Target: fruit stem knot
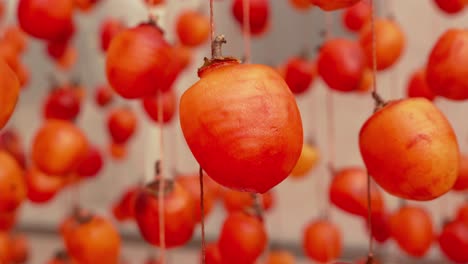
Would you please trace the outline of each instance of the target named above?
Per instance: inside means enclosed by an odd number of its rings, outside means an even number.
[[[226,43],[228,43],[227,42],[224,35],[218,35],[213,41],[211,47],[212,56],[212,60],[221,60],[223,59],[222,52],[222,45]]]
[[[375,102],[374,113],[378,111],[382,108],[387,104],[383,99],[376,91],[372,91],[372,93],[371,94],[374,101]]]
[[[369,253],[368,258],[367,256],[366,264],[374,264],[374,258],[372,253]]]

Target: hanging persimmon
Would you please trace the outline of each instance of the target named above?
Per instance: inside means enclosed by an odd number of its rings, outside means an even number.
[[[16,209],[21,205],[24,200],[26,196],[26,188],[25,183],[23,177],[23,172],[22,170],[14,158],[8,153],[4,151],[0,151],[0,212],[7,212],[12,211]]]
[[[433,1],[440,11],[442,11],[447,14],[451,14],[451,15],[459,13],[464,9],[466,5],[466,1],[462,0],[433,0]]]
[[[142,105],[144,110],[151,120],[158,123],[159,121],[159,101],[163,102],[162,103],[162,123],[169,123],[173,118],[175,114],[177,106],[177,99],[176,92],[172,89],[164,92],[158,95],[149,97],[145,97],[142,101]],[[158,98],[159,95],[162,98]]]
[[[111,41],[107,51],[106,66],[107,79],[114,90],[122,97],[128,99],[142,98],[142,97],[154,95],[158,89],[163,90],[169,89],[179,73],[179,65],[172,59],[173,55],[173,49],[165,40],[161,29],[152,21],[147,23],[143,23],[135,27],[126,29],[117,34]]]
[[[165,3],[165,1],[163,0],[143,0],[147,5],[151,6],[155,6],[160,5]]]
[[[465,153],[460,153],[460,166],[458,172],[458,176],[456,181],[452,189],[456,191],[463,191],[468,190],[468,155]]]
[[[194,216],[193,214],[194,219],[197,223],[201,222],[201,206],[200,208],[201,195],[200,180],[198,175],[183,175],[185,176],[180,176],[176,178],[176,182],[182,186],[191,196],[194,203]],[[203,198],[204,204],[204,216],[207,217],[211,213],[215,203],[215,198],[212,193],[208,188],[204,188],[204,193]],[[204,187],[207,186],[207,182],[206,178],[209,176],[204,176],[203,179]]]
[[[124,160],[127,156],[128,152],[125,144],[121,144],[113,142],[112,141],[109,145],[109,150],[111,157],[115,160]]]
[[[317,65],[319,74],[324,81],[331,89],[343,92],[348,92],[356,90],[359,86],[366,66],[365,54],[361,46],[356,41],[339,38],[337,39],[330,39],[324,43],[320,50]]]
[[[465,202],[458,208],[455,219],[458,220],[460,220],[466,222],[468,225],[468,203]]]
[[[6,232],[0,232],[0,263],[10,263],[11,257],[11,251],[12,247],[11,242],[11,236]]]
[[[13,234],[11,237],[11,252],[10,256],[11,262],[16,264],[27,263],[30,256],[30,246],[29,241],[25,234]]]
[[[11,69],[15,72],[18,78],[20,85],[22,89],[27,88],[25,87],[29,84],[30,78],[30,72],[26,65],[20,62],[16,65],[16,67]]]
[[[56,119],[51,119],[46,121],[37,132],[33,140],[32,151],[32,159],[37,168],[47,174],[57,176],[65,176],[76,169],[80,162],[86,155],[88,148],[88,142],[86,137],[80,129],[70,122]]]
[[[0,59],[0,113],[0,129],[4,127],[9,120],[14,111],[19,97],[20,85],[17,77],[10,67],[4,62]]]
[[[410,97],[423,97],[431,101],[433,101],[434,100],[436,96],[433,91],[429,88],[426,77],[426,70],[424,69],[417,69],[411,76],[408,82],[407,87],[407,96]]]
[[[108,105],[112,102],[114,98],[114,94],[113,90],[109,87],[105,85],[101,85],[101,86],[96,87],[95,94],[95,98],[96,104],[100,107],[104,107]]]
[[[0,149],[4,150],[12,155],[21,167],[24,169],[26,168],[26,156],[24,147],[22,139],[19,133],[13,128],[9,127],[4,129],[0,133]]]
[[[100,46],[102,51],[105,52],[108,50],[111,40],[118,34],[125,29],[125,27],[124,23],[120,20],[112,18],[107,18],[107,19],[103,21],[100,27]]]
[[[371,20],[372,10],[369,1],[363,0],[358,2],[352,6],[346,8],[342,14],[342,21],[344,26],[349,30],[353,32],[359,32],[362,28],[365,25]]]
[[[121,239],[117,230],[109,220],[103,217],[96,215],[90,215],[77,219],[77,225],[72,229],[70,231],[65,241],[66,248],[70,255],[80,263],[90,263],[117,264],[120,257],[121,245]]]
[[[341,169],[334,173],[329,189],[329,198],[332,203],[339,208],[349,213],[360,216],[365,217],[369,214],[368,213],[367,173],[365,169],[358,167],[348,167]],[[385,207],[383,196],[377,186],[371,181],[371,190],[370,194],[372,207],[371,205],[372,213],[384,211]]]
[[[18,4],[18,10],[17,12],[19,25],[25,32],[34,37],[45,40],[56,40],[65,39],[70,35],[70,31],[73,31],[73,0],[20,0]]]
[[[300,10],[302,11],[311,9],[313,6],[310,0],[290,0],[288,1],[291,5],[291,6],[298,10]]]
[[[205,264],[223,264],[220,251],[219,250],[218,243],[209,243],[206,245],[205,254]]]
[[[323,10],[327,11],[331,11],[345,8],[350,7],[362,0],[310,0],[311,3],[319,7]]]
[[[135,216],[140,233],[147,242],[155,246],[161,246],[159,222],[160,213],[159,204],[159,184],[164,184],[163,192],[162,196],[164,200],[164,210],[165,224],[164,228],[165,236],[165,244],[167,248],[173,248],[186,244],[192,237],[196,223],[194,217],[194,202],[191,196],[179,183],[167,179],[163,181],[158,180],[154,181],[147,185],[138,195],[135,202]]]
[[[440,249],[445,256],[452,261],[458,263],[464,263],[468,262],[468,254],[465,253],[468,252],[468,224],[464,222],[459,220],[455,220],[445,225],[438,239]]]
[[[304,142],[300,156],[296,164],[291,172],[291,173],[290,177],[295,178],[302,178],[307,175],[308,172],[315,168],[320,157],[318,148],[317,147],[312,145],[305,142]]]
[[[236,212],[228,215],[223,224],[220,232],[218,244],[222,259],[225,264],[249,263],[253,264],[262,253],[266,247],[268,238],[264,225],[258,218],[257,216],[248,214],[243,212]]]
[[[58,119],[71,121],[75,121],[81,109],[81,103],[80,99],[76,93],[73,88],[68,85],[64,85],[62,86],[54,87],[51,92],[47,96],[44,105],[43,114],[46,119]]]
[[[73,0],[75,8],[76,8],[83,12],[88,12],[92,10],[100,1],[101,0]]]
[[[416,200],[432,200],[442,195],[450,190],[457,179],[459,166],[459,152],[457,140],[452,127],[442,112],[426,99],[422,98],[410,98],[390,102],[371,116],[362,127],[359,136],[359,144],[361,155],[369,173],[384,190],[400,198]]]
[[[2,1],[0,1],[0,20],[3,20],[5,12],[6,6],[5,8],[5,3]]]
[[[245,210],[254,206],[255,202],[255,199],[252,193],[238,191],[236,190],[225,189],[222,196],[223,205],[226,211],[232,213],[232,212],[241,211]],[[270,190],[259,197],[261,206],[262,206],[263,210],[268,211],[272,206],[274,202],[274,196],[273,191]]]
[[[380,243],[384,243],[389,239],[391,235],[390,224],[390,216],[388,212],[384,211],[375,211],[377,212],[372,212],[371,218],[371,222],[372,236],[374,240]],[[369,231],[369,224],[366,217],[365,219],[364,217],[366,227]]]
[[[16,225],[17,221],[18,210],[12,210],[14,211],[0,212],[0,232],[6,231],[10,231]]]
[[[195,47],[207,42],[210,36],[210,22],[209,18],[202,14],[198,12],[191,10],[185,10],[180,13],[177,18],[176,25],[176,30],[178,38],[181,44],[190,47]]]
[[[215,39],[215,44],[218,54],[203,67],[199,71],[200,80],[182,94],[180,102],[180,123],[186,141],[195,158],[210,177],[223,186],[235,189],[260,193],[265,193],[287,177],[298,160],[302,148],[303,138],[302,122],[295,98],[282,78],[275,70],[267,66],[252,64],[241,64],[234,58],[220,58],[220,46],[224,39],[221,35]]]
[[[311,86],[317,74],[316,66],[315,62],[307,60],[307,59],[299,57],[294,57],[289,59],[285,67],[285,80],[291,90],[295,94],[301,94],[307,91]]]
[[[109,114],[107,121],[107,127],[113,142],[119,144],[123,144],[127,142],[134,134],[137,128],[137,118],[135,114],[131,108],[127,107],[121,107],[113,109]]]
[[[45,174],[33,166],[26,171],[25,175],[25,179],[27,190],[27,196],[29,200],[34,203],[45,203],[49,201],[63,188],[65,184],[65,180],[61,177],[56,177]]]
[[[104,161],[100,150],[97,146],[90,146],[88,149],[86,156],[81,160],[78,166],[76,171],[79,176],[81,177],[88,178],[97,176],[100,171],[102,170]]]
[[[468,30],[462,29],[449,29],[439,37],[430,54],[427,65],[426,72],[427,83],[433,92],[437,95],[453,100],[463,100],[468,99],[468,47]]]
[[[266,262],[265,260],[264,264],[295,264],[296,262],[294,255],[293,255],[287,251],[283,250],[273,250],[275,251],[271,251],[266,258]]]
[[[179,66],[178,66],[181,70],[185,70],[191,64],[193,55],[193,52],[191,48],[186,46],[179,43],[172,46],[172,47],[174,54],[174,59]]]
[[[140,186],[131,186],[130,188],[126,190],[120,198],[116,202],[113,206],[112,208],[112,212],[115,218],[119,221],[133,220],[135,217],[135,202],[137,197],[140,190]]]
[[[363,73],[363,75],[361,79],[357,89],[356,88],[356,92],[361,93],[367,93],[372,89],[373,85],[373,74],[371,69],[370,68],[366,68]]]
[[[406,205],[400,208],[390,217],[390,229],[392,238],[394,239],[402,250],[411,256],[416,257],[423,257],[429,250],[434,240],[434,229],[430,215],[424,208]]]
[[[328,262],[332,261],[336,259],[341,255],[342,251],[342,239],[340,231],[336,225],[331,222],[327,220],[317,220],[311,222],[307,224],[303,233],[303,242],[302,246],[306,256],[312,260],[320,262]]]
[[[270,14],[270,0],[248,0],[249,8],[249,25],[250,33],[254,35],[259,35],[267,31],[269,26]],[[235,19],[243,28],[244,22],[245,17],[246,19],[246,14],[244,14],[244,0],[234,0],[232,6],[232,12]]]
[[[16,51],[21,54],[23,52],[24,52],[27,46],[27,37],[25,33],[19,26],[15,25],[9,25],[5,30],[2,37],[1,36],[1,41],[5,41],[9,43],[14,47],[15,47]]]
[[[360,43],[366,55],[367,60],[367,64],[370,68],[373,64],[373,42],[375,38],[375,52],[376,66],[377,70],[383,70],[387,69],[396,63],[401,57],[405,49],[406,41],[404,33],[399,25],[394,20],[386,19],[378,19],[374,22],[375,34],[373,32],[371,23],[367,23],[360,31]]]

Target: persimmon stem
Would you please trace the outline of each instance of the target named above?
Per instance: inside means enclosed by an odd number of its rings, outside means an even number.
[[[226,43],[228,43],[227,42],[224,35],[219,35],[213,40],[211,48],[212,50],[212,60],[221,60],[223,59],[222,52],[222,45]]]
[[[201,166],[199,168],[199,174],[200,194],[200,202],[201,222],[201,235],[202,241],[201,245],[202,259],[202,264],[205,264],[206,260],[206,249],[205,228],[205,218],[204,197],[204,187],[203,174],[203,170]]]

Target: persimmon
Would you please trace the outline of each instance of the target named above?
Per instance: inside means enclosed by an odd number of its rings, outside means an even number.
[[[440,10],[447,14],[455,14],[459,13],[465,8],[466,2],[467,1],[461,0],[433,0],[433,2],[438,8]]]
[[[371,7],[369,1],[363,0],[358,2],[352,6],[346,8],[342,14],[342,21],[344,26],[349,30],[353,32],[359,32],[365,24],[366,25],[370,20],[372,13]]]
[[[20,54],[16,48],[12,43],[8,42],[0,41],[0,60],[3,60],[14,72],[14,70],[20,62],[19,63],[19,58]]]
[[[468,203],[465,202],[458,208],[455,219],[458,220],[466,222],[468,225]]]
[[[304,11],[302,10],[308,10],[313,7],[313,6],[310,0],[290,0],[288,1],[291,5],[291,6],[298,10]]]
[[[437,95],[453,100],[463,100],[468,99],[468,78],[466,77],[468,73],[468,68],[464,66],[468,64],[466,58],[468,58],[468,49],[464,48],[468,46],[468,30],[462,29],[449,29],[439,37],[430,54],[429,57],[426,68],[426,76],[427,82],[431,90]]]
[[[195,228],[194,210],[194,202],[191,195],[178,183],[170,180],[164,180],[164,191],[163,195],[164,201],[164,210],[165,224],[164,228],[165,234],[165,244],[167,248],[172,248],[184,245],[191,239]],[[159,207],[159,186],[162,182],[157,180],[152,182],[145,187],[138,195],[135,202],[135,216],[140,233],[147,242],[155,246],[160,246],[161,242],[159,236],[160,232],[159,223],[160,212]]]
[[[272,250],[268,255],[264,264],[295,264],[296,262],[294,255],[293,255],[287,251],[281,250]]]
[[[172,50],[173,48],[174,56],[174,60],[179,64],[179,68],[182,70],[186,69],[191,63],[192,62],[193,52],[191,48],[183,45],[179,43],[180,44],[173,45]]]
[[[81,160],[78,166],[76,171],[79,176],[87,178],[94,177],[102,170],[104,161],[101,152],[99,148],[95,146],[90,146],[88,149],[86,156]]]
[[[113,264],[117,263],[120,256],[121,243],[121,239],[117,230],[109,220],[100,216],[94,215],[96,216],[89,216],[88,219],[84,218],[78,220],[78,225],[70,231],[70,233],[66,239],[65,243],[68,253],[80,263],[94,263]]]
[[[4,150],[13,156],[20,166],[24,169],[26,168],[26,156],[23,142],[22,138],[18,132],[18,131],[11,127],[3,129],[0,133],[0,149]]]
[[[37,168],[47,174],[59,176],[65,176],[76,169],[80,162],[86,155],[88,148],[88,142],[86,137],[80,129],[70,122],[56,119],[51,119],[46,121],[37,132],[33,140],[32,151],[32,159]]]
[[[468,189],[468,155],[465,153],[460,153],[460,165],[457,179],[452,189],[456,191],[463,191]]]
[[[329,189],[329,198],[332,203],[339,208],[349,213],[364,217],[368,215],[367,182],[367,173],[365,169],[360,167],[348,167],[341,169],[334,173]],[[385,207],[384,202],[383,195],[375,184],[371,181],[371,194],[372,212],[378,212],[383,211]]]
[[[112,18],[108,18],[102,22],[100,28],[100,45],[103,52],[105,52],[108,50],[111,40],[118,34],[125,29],[125,27],[124,23],[120,20]]]
[[[119,221],[133,220],[135,216],[135,202],[139,192],[141,188],[138,186],[132,186],[123,193],[123,194],[116,203],[114,203],[112,210],[112,212],[115,218]]]
[[[195,47],[200,45],[204,43],[209,39],[210,35],[210,22],[209,18],[202,14],[198,12],[191,10],[185,10],[180,13],[177,19],[176,24],[176,30],[179,41],[184,45],[190,47]]]
[[[356,41],[340,38],[330,39],[324,43],[320,50],[317,64],[318,72],[321,77],[328,86],[331,89],[343,92],[348,92],[356,90],[358,88],[366,66],[365,54],[363,49]]]
[[[109,87],[105,85],[100,86],[96,87],[95,94],[95,100],[97,105],[101,107],[104,107],[108,105],[112,102],[114,98],[114,94],[113,90]]]
[[[4,232],[0,232],[0,263],[10,263],[12,250],[11,237],[8,233]]]
[[[71,259],[67,252],[65,250],[61,250],[57,252],[52,256],[52,258],[45,264],[78,264],[75,259]]]
[[[78,9],[83,12],[88,12],[92,10],[95,6],[96,4],[100,2],[100,0],[74,0],[74,6]]]
[[[406,42],[404,33],[399,25],[395,21],[388,19],[377,19],[375,22],[375,38],[376,66],[377,70],[383,70],[387,69],[393,65],[399,60],[403,53],[405,48]],[[373,33],[371,23],[367,23],[360,31],[360,43],[366,55],[368,67],[372,67],[373,63],[373,51],[372,47],[373,39]]]
[[[155,6],[160,5],[166,2],[164,1],[166,0],[143,0],[147,5],[151,6]]]
[[[332,261],[336,259],[341,255],[342,249],[342,239],[340,231],[336,225],[331,222],[327,220],[320,220],[313,221],[307,224],[304,231],[303,236],[303,249],[307,257],[314,261],[323,262],[327,262]]]
[[[0,212],[7,212],[12,211],[18,208],[26,197],[26,190],[25,183],[23,177],[23,172],[21,168],[14,158],[8,153],[4,151],[0,151]]]
[[[206,245],[205,254],[205,264],[223,264],[221,254],[218,245],[218,243],[209,243]]]
[[[390,102],[371,116],[361,128],[359,136],[359,144],[361,155],[369,173],[384,190],[400,198],[416,200],[432,200],[449,191],[453,186],[458,176],[459,164],[459,149],[455,134],[450,124],[441,111],[425,98],[410,98]],[[433,164],[438,164],[434,168]]]
[[[64,39],[71,33],[73,26],[73,0],[20,0],[18,4],[18,10],[17,12],[19,24],[25,32],[34,37],[45,40],[55,40]],[[41,20],[41,23],[36,22]]]
[[[331,11],[345,8],[350,7],[359,2],[361,0],[310,0],[311,3],[319,7],[323,10],[327,11]]]
[[[319,151],[316,146],[306,143],[304,143],[302,149],[300,156],[290,175],[293,178],[301,178],[307,175],[308,172],[315,168],[319,159]]]
[[[255,200],[252,193],[244,192],[233,190],[226,189],[223,193],[223,204],[226,211],[229,212],[243,211],[254,206]],[[260,199],[260,203],[263,209],[267,211],[272,208],[274,198],[272,190],[261,195]]]
[[[249,0],[249,25],[250,33],[254,35],[259,35],[263,33],[268,29],[270,16],[270,0]],[[232,4],[232,12],[235,19],[242,27],[244,24],[244,0],[234,0]]]
[[[372,212],[371,220],[372,226],[371,225],[372,231],[372,235],[374,240],[380,243],[384,243],[385,242],[389,239],[391,235],[390,224],[390,216],[388,212],[384,211],[375,211],[377,212]],[[365,220],[365,224],[367,228],[368,229],[369,229],[369,225],[366,217]]]
[[[5,9],[6,9],[5,4],[3,1],[0,1],[0,20],[3,20],[4,19]]]
[[[390,224],[391,236],[396,241],[400,248],[408,254],[415,257],[423,257],[428,251],[432,244],[434,236],[434,229],[430,215],[424,208],[406,205],[400,208],[390,217]]]
[[[12,210],[14,211],[0,212],[0,232],[6,231],[10,231],[16,224],[17,220],[18,210]]]
[[[273,69],[267,66],[252,64],[240,64],[238,60],[226,58],[213,60],[204,67],[199,70],[200,80],[187,90],[181,97],[179,109],[181,127],[186,141],[195,158],[210,177],[223,186],[235,189],[260,193],[264,193],[287,178],[299,158],[303,141],[303,133],[301,117],[294,97],[282,77]],[[224,40],[221,35],[215,39],[215,46],[219,47]]]
[[[455,220],[445,225],[438,239],[440,249],[445,256],[452,261],[458,263],[464,263],[468,262],[468,254],[465,253],[468,251],[468,225],[466,222]]]
[[[113,142],[120,144],[126,143],[134,134],[137,128],[137,118],[135,114],[131,108],[127,107],[120,107],[114,109],[109,113],[107,121],[107,127]]]
[[[307,91],[310,87],[317,74],[316,66],[315,62],[309,61],[303,58],[298,57],[294,57],[289,59],[286,65],[285,72],[285,80],[292,92],[296,94],[301,94]]]
[[[25,174],[25,179],[27,190],[27,196],[30,201],[34,203],[44,203],[50,200],[64,187],[65,183],[64,179],[61,177],[56,177],[47,175],[43,173],[36,168],[31,166]]]
[[[10,118],[14,111],[17,102],[19,97],[20,85],[19,81],[17,77],[10,67],[4,62],[0,58],[0,105],[3,105],[0,109],[0,129],[4,127]]]
[[[434,100],[436,96],[433,91],[429,88],[426,77],[426,70],[424,69],[418,69],[411,75],[407,85],[407,96],[410,97],[423,97],[431,101],[433,101]]]
[[[21,88],[25,88],[29,83],[30,79],[30,74],[29,70],[26,65],[22,63],[18,63],[15,68],[12,69],[15,71],[15,72],[19,81]]]
[[[19,26],[15,25],[9,25],[5,30],[1,39],[1,41],[5,41],[10,43],[13,47],[15,47],[17,52],[21,54],[26,48],[27,46],[27,37],[25,33]]]
[[[28,261],[30,255],[29,250],[30,252],[30,247],[28,239],[25,234],[15,234],[11,236],[11,250],[10,259],[12,263],[18,263],[16,264],[25,263]]]
[[[260,256],[266,247],[268,238],[264,225],[256,216],[247,214],[243,212],[236,212],[228,215],[223,224],[220,232],[218,244],[222,259],[222,263],[228,264],[243,263],[254,263],[256,259]]]
[[[201,196],[199,175],[187,175],[185,176],[180,176],[176,178],[176,182],[182,187],[190,194],[192,199],[194,203],[194,216],[193,214],[194,219],[197,223],[201,221],[201,208],[200,206]],[[215,200],[213,194],[208,188],[204,188],[204,216],[207,217],[211,212],[214,206]],[[204,176],[203,179],[204,183],[204,187],[207,186],[207,180],[205,179],[209,176]]]
[[[113,158],[116,160],[123,160],[127,155],[127,149],[126,145],[117,143],[111,142],[109,146],[109,150],[112,158]]]
[[[70,70],[75,64],[77,60],[78,56],[78,54],[76,48],[68,44],[62,56],[58,58],[55,60],[56,64],[60,69],[65,70]]]
[[[142,97],[154,95],[158,89],[162,90],[169,89],[179,73],[179,66],[176,61],[172,60],[173,54],[173,49],[166,41],[161,30],[152,22],[148,23],[144,23],[132,28],[125,29],[115,36],[112,40],[107,51],[106,66],[107,79],[114,90],[122,97],[128,99],[142,98]]]
[[[63,120],[74,121],[77,117],[80,112],[81,108],[81,103],[79,98],[74,90],[70,86],[64,85],[65,86],[54,87],[47,97],[44,105],[43,114],[45,118],[50,119],[59,119]]]
[[[173,118],[175,114],[177,106],[177,97],[175,91],[172,89],[169,90],[164,92],[156,96],[146,97],[142,100],[142,106],[146,113],[150,118],[153,122],[159,122],[159,102],[162,101],[162,123],[169,123]],[[158,98],[159,95],[163,98]]]
[[[372,89],[373,85],[373,74],[371,69],[370,68],[366,68],[363,73],[362,77],[358,86],[356,90],[356,92],[361,93],[367,93]]]

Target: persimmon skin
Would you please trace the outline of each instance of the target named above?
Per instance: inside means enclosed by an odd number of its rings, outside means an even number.
[[[376,57],[377,66],[377,70],[383,70],[387,69],[393,65],[399,60],[403,53],[405,48],[406,42],[404,33],[399,25],[394,21],[387,19],[377,19],[375,23]],[[372,40],[372,30],[371,23],[367,23],[360,31],[360,43],[366,55],[368,67],[372,67],[373,63]]]
[[[190,47],[196,47],[204,43],[209,39],[210,35],[210,20],[205,16],[197,12],[190,10],[181,13],[177,19],[176,26],[176,30],[178,38],[183,45]]]
[[[220,251],[217,243],[208,243],[206,246],[205,264],[223,264]]]
[[[271,251],[267,258],[265,263],[263,264],[295,264],[296,262],[294,255],[286,251],[282,250],[278,250],[274,251]]]
[[[289,2],[291,6],[298,10],[303,11],[311,9],[313,6],[310,0],[291,0],[287,1]]]
[[[405,206],[401,208],[390,217],[390,227],[391,235],[396,241],[400,248],[408,254],[414,257],[422,257],[428,252],[434,239],[434,229],[430,214],[423,208],[412,206]]]
[[[27,47],[27,37],[25,33],[19,26],[15,25],[9,25],[5,30],[2,37],[1,36],[1,41],[5,41],[8,42],[14,46],[19,54],[23,53]]]
[[[194,208],[194,216],[193,214],[194,219],[197,223],[201,221],[201,206],[200,208],[201,194],[199,180],[199,175],[194,175],[192,176],[187,176],[177,177],[176,181],[189,193],[192,197]],[[211,212],[214,206],[214,201],[215,203],[214,197],[212,192],[210,192],[208,188],[204,188],[204,216],[207,217]],[[207,186],[207,180],[204,178],[209,176],[204,176],[203,180],[204,182],[204,187]]]
[[[229,214],[225,220],[221,229],[218,244],[219,249],[222,257],[223,263],[227,264],[246,263],[253,264],[257,258],[261,255],[267,244],[267,234],[264,225],[257,217],[241,212],[234,212],[236,213]]]
[[[36,168],[32,167],[28,169],[25,175],[25,180],[27,188],[27,196],[30,201],[34,203],[44,203],[52,199],[61,189],[65,184],[64,178],[58,177],[50,176],[43,173]]]
[[[77,172],[80,177],[91,178],[97,176],[98,174],[101,170],[103,166],[104,161],[100,149],[95,146],[89,146],[87,154],[78,166],[77,171]]]
[[[250,29],[250,33],[255,36],[260,35],[266,31],[267,31],[269,25],[270,9],[270,0],[250,0],[249,3],[250,7],[249,18]],[[243,27],[244,21],[244,11],[243,4],[244,4],[243,0],[234,0],[232,6],[232,12],[236,21]]]
[[[234,189],[262,193],[266,192],[286,178],[294,167],[300,155],[303,141],[302,123],[299,111],[293,95],[280,75],[272,68],[262,65],[234,63],[210,69],[201,75],[201,79],[186,91],[182,96],[180,102],[180,123],[186,141],[196,159],[209,176],[223,186]]]
[[[303,235],[303,249],[307,257],[315,261],[322,262],[328,262],[337,259],[341,255],[342,249],[342,239],[341,234],[338,228],[332,223],[328,221],[324,220],[318,220],[308,224],[305,229]]]
[[[388,192],[401,198],[422,201],[434,199],[449,191],[453,186],[458,176],[459,162],[459,152],[457,140],[454,131],[445,116],[429,101],[423,98],[410,98],[391,102],[369,118],[362,127],[359,136],[359,144],[361,155],[370,174],[381,187]]]
[[[411,75],[407,85],[407,96],[410,97],[423,97],[433,102],[436,96],[429,87],[429,86],[426,79],[426,70],[424,69],[418,69]]]
[[[74,7],[73,0],[20,0],[18,4],[18,20],[21,27],[25,32],[34,37],[46,40],[57,40],[66,38],[72,30],[73,26],[73,20],[72,16]],[[39,23],[36,21],[42,21]]]
[[[26,188],[25,183],[23,177],[23,172],[21,168],[14,158],[8,153],[4,151],[0,151],[0,212],[10,212],[17,209],[21,205],[24,200],[26,196]]]
[[[353,6],[355,4],[359,2],[361,0],[310,0],[312,4],[313,4],[319,7],[323,10],[327,11],[331,11],[340,9]]]
[[[147,97],[142,100],[142,105],[148,117],[154,122],[159,122],[159,101],[161,101],[163,106],[162,107],[162,123],[169,123],[173,118],[175,114],[177,107],[177,97],[175,91],[172,89],[164,92],[156,96]],[[158,98],[159,95],[163,98]]]
[[[104,53],[108,50],[111,40],[119,33],[125,29],[125,26],[122,21],[116,19],[110,18],[109,18],[102,22],[100,29],[101,45],[101,49]]]
[[[366,67],[365,55],[361,46],[355,41],[339,38],[335,39],[332,39],[325,42],[320,51],[317,63],[318,72],[321,77],[328,86],[330,88],[337,91],[348,92],[356,90],[358,87]]]
[[[300,156],[295,166],[291,172],[291,173],[290,177],[296,179],[302,178],[307,175],[308,172],[315,168],[320,157],[319,156],[319,151],[316,147],[306,143],[304,143],[302,149]]]
[[[349,30],[353,32],[357,32],[361,30],[363,26],[367,24],[370,21],[372,12],[371,7],[368,1],[364,0],[358,2],[354,5],[349,7],[342,13],[342,17],[343,25]]]
[[[468,49],[466,48],[468,45],[468,31],[463,29],[449,29],[438,39],[429,56],[426,71],[427,82],[432,91],[437,95],[453,100],[463,100],[468,99]]]
[[[301,94],[307,91],[311,86],[317,74],[316,71],[316,67],[315,63],[302,58],[296,57],[292,57],[286,65],[285,76],[285,80],[291,90],[295,94]]]
[[[173,186],[173,190],[164,195],[165,239],[166,248],[172,248],[181,246],[187,243],[192,237],[195,228],[194,211],[194,202],[188,192],[179,184],[176,181]],[[159,203],[158,198],[153,189],[143,188],[139,193],[135,202],[135,216],[140,232],[145,240],[149,243],[155,246],[160,246],[159,227]]]
[[[105,85],[104,85],[97,87],[95,93],[95,98],[96,104],[100,107],[104,107],[108,105],[112,102],[114,98],[114,94],[113,90],[109,87]]]
[[[234,190],[226,189],[223,193],[223,206],[227,212],[232,213],[237,211],[241,211],[245,210],[254,206],[255,201],[251,193],[246,192],[242,192]],[[260,203],[264,211],[268,211],[271,209],[274,203],[274,196],[272,190],[263,194],[260,198]]]
[[[433,0],[433,1],[438,8],[440,10],[447,14],[451,15],[459,13],[463,10],[464,10],[466,3],[462,0]]]
[[[9,231],[16,225],[18,212],[20,210],[12,210],[14,211],[4,212],[0,212],[0,232],[7,231]]]
[[[360,216],[366,217],[368,213],[367,198],[367,173],[365,169],[358,167],[347,167],[336,172],[333,177],[329,190],[329,198],[332,203],[339,208],[349,213]],[[372,181],[371,186],[371,198],[372,206],[371,208],[373,213],[383,211],[385,207],[382,193],[380,191],[376,185]]]
[[[9,120],[14,111],[19,97],[20,85],[19,81],[16,75],[10,67],[4,62],[0,58],[0,105],[2,106],[0,109],[0,129],[4,127]]]
[[[468,254],[465,253],[468,252],[468,224],[460,220],[456,220],[451,222],[444,226],[442,231],[438,238],[439,246],[443,254],[449,259],[454,262],[459,263],[464,263],[468,262]]]
[[[54,89],[47,97],[44,105],[43,114],[45,118],[50,119],[57,119],[73,121],[75,120],[80,112],[81,108],[81,104],[80,99],[74,90],[70,87],[65,86]]]
[[[460,156],[460,165],[457,179],[453,187],[453,190],[458,191],[463,191],[468,189],[468,155],[465,153],[461,153]]]
[[[79,163],[86,155],[88,148],[88,141],[82,131],[70,122],[55,119],[51,119],[46,121],[36,134],[33,141],[32,152],[32,158],[38,169],[49,175],[64,176],[76,169]]]
[[[154,25],[142,24],[136,27],[125,29],[115,36],[112,40],[107,51],[106,64],[106,70],[107,78],[112,88],[121,96],[126,99],[134,99],[152,95],[159,89],[164,90],[169,89],[179,73],[172,59],[173,51],[170,45],[166,42],[160,29]]]
[[[110,112],[108,117],[107,124],[108,130],[111,136],[113,142],[119,144],[123,144],[127,142],[134,134],[137,128],[137,118],[134,112],[130,108],[120,107],[122,108],[117,108]]]

